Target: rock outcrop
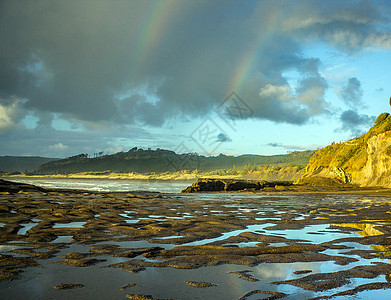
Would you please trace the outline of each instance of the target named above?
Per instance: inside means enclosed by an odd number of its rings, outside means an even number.
[[[382,187],[391,188],[391,117],[388,113],[383,113],[376,119],[375,124],[366,134],[351,140],[341,143],[334,143],[324,148],[317,151],[310,160],[306,168],[306,172],[302,177],[299,182],[303,184],[324,185],[335,183],[349,183],[364,187],[377,186]]]
[[[214,179],[200,178],[197,182],[193,183],[193,184],[182,191],[183,193],[204,192],[222,192],[252,190],[260,190],[268,187],[280,189],[282,187],[288,186],[294,183],[290,181],[264,181],[246,180],[224,179]]]
[[[0,192],[16,193],[21,192],[37,192],[35,191],[45,192],[46,190],[40,187],[33,185],[8,181],[0,179]]]

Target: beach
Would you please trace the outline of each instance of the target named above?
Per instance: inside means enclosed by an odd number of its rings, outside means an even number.
[[[389,293],[391,268],[389,261],[391,257],[390,222],[391,204],[389,196],[363,195],[351,193],[252,193],[209,193],[191,194],[144,192],[105,192],[70,190],[33,190],[26,188],[15,192],[2,192],[0,196],[0,249],[1,291],[2,297],[32,299],[36,298],[77,299],[89,298],[110,299],[203,299],[216,297],[220,299],[250,299],[255,296],[270,299],[305,299],[334,296],[340,293],[355,294],[358,299],[380,299]]]

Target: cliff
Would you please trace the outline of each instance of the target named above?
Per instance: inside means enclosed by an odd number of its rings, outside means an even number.
[[[306,172],[299,181],[303,184],[326,185],[337,183],[346,183],[355,184],[364,187],[375,186],[391,188],[391,116],[387,113],[383,113],[376,119],[375,124],[368,132],[357,138],[341,143],[334,143],[317,151],[311,158],[306,168]]]

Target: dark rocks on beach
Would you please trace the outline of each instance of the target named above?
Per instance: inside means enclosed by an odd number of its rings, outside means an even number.
[[[279,292],[267,291],[255,290],[253,290],[246,293],[246,294],[239,298],[239,300],[244,300],[248,298],[255,294],[268,294],[271,295],[261,299],[265,299],[270,300],[283,298],[287,296],[287,294]]]
[[[233,191],[256,190],[260,190],[266,188],[284,187],[289,186],[294,183],[290,181],[263,181],[247,180],[225,179],[214,179],[200,178],[197,182],[193,183],[193,184],[182,191],[183,193],[206,192]]]
[[[124,291],[125,291],[129,288],[137,286],[139,286],[138,284],[134,283],[129,283],[125,285],[120,288],[119,289],[119,290]]]
[[[229,273],[238,274],[239,276],[239,277],[245,280],[253,282],[259,281],[260,280],[254,277],[250,274],[249,273],[253,272],[249,270],[244,270],[242,271],[234,271]]]
[[[125,296],[127,297],[125,298],[136,300],[154,300],[157,299],[152,296],[152,295],[136,294],[129,294]]]
[[[305,274],[310,273],[313,271],[311,270],[300,270],[292,272],[297,275]]]
[[[62,290],[66,290],[80,288],[84,287],[84,285],[82,284],[72,284],[74,283],[69,284],[61,283],[61,284],[53,286],[53,289]]]
[[[207,282],[199,281],[185,281],[186,284],[193,287],[201,288],[205,288],[210,287],[217,286],[216,284]]]
[[[28,184],[21,183],[17,183],[4,180],[0,179],[0,192],[18,193],[19,192],[23,191],[24,192],[29,192],[36,191],[45,192],[45,190],[43,188],[36,186]]]

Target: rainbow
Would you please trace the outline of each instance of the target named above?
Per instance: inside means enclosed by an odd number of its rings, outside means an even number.
[[[148,60],[154,51],[159,51],[158,46],[165,32],[170,25],[171,16],[177,12],[178,12],[178,2],[174,0],[168,0],[164,1],[153,1],[148,3],[147,11],[144,18],[144,21],[140,24],[133,53],[133,57],[132,62],[136,64],[132,66],[134,76],[140,76],[142,71],[148,63]]]
[[[153,57],[154,52],[159,50],[159,45],[165,34],[169,30],[173,16],[180,13],[183,8],[189,9],[189,3],[184,1],[169,0],[165,1],[153,1],[148,3],[144,20],[138,27],[135,43],[133,50],[131,63],[132,75],[142,78],[144,73],[148,68],[150,57]],[[248,45],[246,50],[237,61],[227,82],[227,88],[226,95],[233,91],[239,93],[244,88],[244,84],[249,81],[255,72],[260,53],[267,42],[275,33],[281,25],[282,13],[280,9],[269,12],[267,20],[263,19],[259,28],[250,44]],[[261,4],[257,9],[262,9]]]
[[[228,89],[227,94],[233,91],[240,93],[240,91],[248,80],[255,70],[260,53],[268,40],[274,35],[276,31],[281,25],[281,13],[278,11],[274,11],[269,14],[267,20],[263,20],[262,23],[267,24],[265,28],[260,28],[258,32],[251,43],[238,61],[238,62],[231,78]]]

